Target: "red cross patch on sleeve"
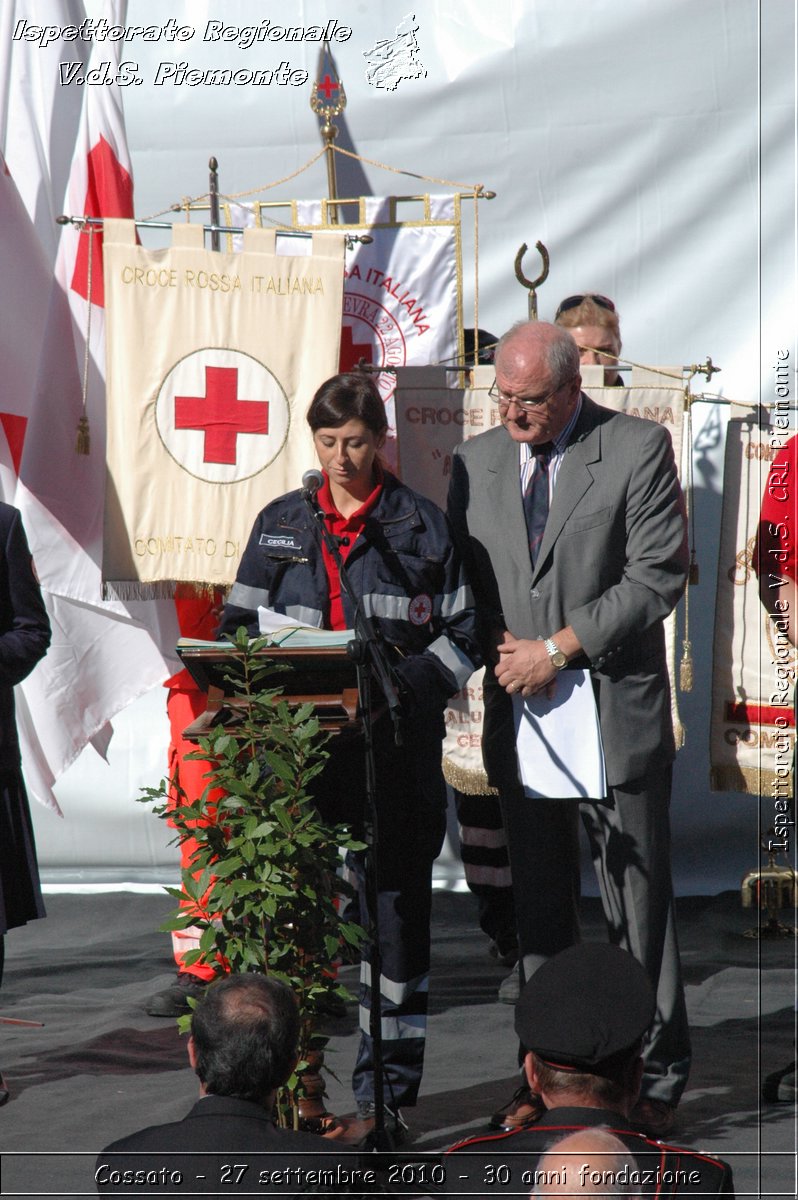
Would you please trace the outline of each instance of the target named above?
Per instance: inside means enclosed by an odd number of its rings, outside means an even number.
[[[426,624],[430,621],[432,614],[432,600],[430,596],[426,594],[420,594],[410,601],[409,610],[409,619],[411,623],[418,626]]]

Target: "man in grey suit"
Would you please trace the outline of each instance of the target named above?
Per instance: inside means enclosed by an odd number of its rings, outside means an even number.
[[[508,838],[523,974],[526,979],[547,959],[579,939],[578,797],[527,795],[519,779],[513,695],[556,697],[559,672],[587,668],[596,700],[606,774],[606,796],[593,798],[576,788],[601,892],[610,940],[629,950],[646,967],[657,995],[657,1015],[643,1054],[645,1069],[636,1117],[644,1128],[660,1136],[668,1131],[689,1071],[690,1047],[673,916],[668,813],[674,748],[663,624],[684,590],[688,560],[684,508],[669,435],[661,426],[600,407],[581,391],[578,348],[566,329],[531,321],[514,327],[498,342],[493,392],[503,424],[459,446],[453,461],[448,511],[477,599],[488,669],[483,753],[489,781],[500,790]],[[537,1116],[536,1098],[521,1094],[502,1126],[511,1129]],[[568,766],[579,763],[580,745],[574,743]]]

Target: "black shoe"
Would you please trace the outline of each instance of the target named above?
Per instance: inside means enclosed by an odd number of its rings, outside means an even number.
[[[189,999],[199,1000],[205,992],[207,984],[196,976],[186,972],[178,972],[176,979],[176,983],[151,997],[144,1008],[148,1015],[159,1017],[175,1018],[190,1012]]]
[[[0,1074],[0,1108],[10,1100],[10,1093],[5,1084],[2,1074]]]

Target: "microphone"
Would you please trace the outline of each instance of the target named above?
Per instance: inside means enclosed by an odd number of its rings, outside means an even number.
[[[312,469],[305,472],[302,477],[302,498],[308,500],[313,500],[323,483],[323,473],[318,469]]]

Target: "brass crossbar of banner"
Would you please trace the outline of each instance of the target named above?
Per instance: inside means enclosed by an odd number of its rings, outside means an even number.
[[[62,215],[56,218],[57,223],[63,225],[71,224],[81,228],[88,226],[102,228],[105,219],[95,217]],[[244,227],[225,226],[214,224],[203,224],[202,228],[205,233],[235,235],[244,233]],[[134,220],[135,228],[147,228],[169,230],[174,228],[175,222],[150,220]],[[276,230],[281,237],[306,239],[312,237],[312,233],[294,230],[288,227]],[[370,244],[373,239],[367,235],[345,234],[348,245],[356,243]]]

